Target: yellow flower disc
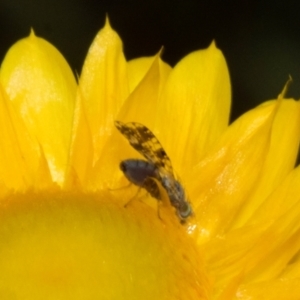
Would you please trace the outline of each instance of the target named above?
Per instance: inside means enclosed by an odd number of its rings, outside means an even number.
[[[207,299],[207,279],[199,270],[203,269],[198,252],[190,237],[186,235],[180,225],[170,225],[159,219],[155,210],[145,210],[145,206],[139,200],[125,208],[113,200],[109,194],[88,194],[52,192],[41,194],[14,195],[5,200],[0,211],[0,241],[1,245],[0,268],[0,299],[9,299],[145,299]]]

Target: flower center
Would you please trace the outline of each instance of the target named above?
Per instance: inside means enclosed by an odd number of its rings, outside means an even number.
[[[200,264],[198,254],[191,240],[179,226],[175,228],[159,219],[156,212],[140,202],[125,208],[107,194],[82,194],[55,192],[53,193],[14,195],[3,201],[3,206],[0,212],[0,299],[7,299],[65,299],[69,298],[76,299],[166,299],[184,298],[186,293],[198,299],[205,294],[206,284],[204,275],[198,271]]]

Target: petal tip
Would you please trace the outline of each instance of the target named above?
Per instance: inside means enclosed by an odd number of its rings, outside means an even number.
[[[290,74],[289,77],[283,88],[283,89],[280,94],[279,93],[278,99],[283,99],[285,96],[293,80]]]
[[[35,36],[35,33],[33,28],[31,26],[30,31],[29,37],[30,36]]]
[[[216,43],[215,39],[214,41],[213,39],[211,43],[210,42],[209,48],[217,48]]]
[[[111,27],[108,14],[107,12],[105,20],[105,24],[104,29],[111,29]]]

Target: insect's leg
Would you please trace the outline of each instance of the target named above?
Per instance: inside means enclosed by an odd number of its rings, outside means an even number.
[[[124,208],[128,208],[127,207],[133,200],[137,198],[137,196],[141,190],[140,186],[134,196],[129,199],[128,202],[125,203]]]
[[[160,190],[158,185],[157,180],[151,177],[147,177],[144,181],[143,183],[143,187],[148,191],[151,196],[157,200],[157,209],[158,217],[161,221],[162,219],[160,215],[160,207],[161,197]]]
[[[158,217],[162,222],[163,220],[162,216],[161,218],[160,209],[160,203],[161,205],[160,200],[158,200],[157,205],[157,213]]]
[[[129,188],[132,184],[130,181],[128,185],[117,188],[108,188],[108,190],[112,191],[116,191],[125,189]]]
[[[141,188],[144,188],[150,195],[158,200],[160,199],[160,194],[159,189],[157,183],[154,178],[148,177],[142,182],[144,183],[140,186],[139,187],[137,193],[123,206],[126,207],[137,197],[137,196],[141,190]]]

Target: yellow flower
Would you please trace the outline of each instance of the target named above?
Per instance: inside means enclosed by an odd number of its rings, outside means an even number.
[[[299,168],[294,169],[300,137],[300,104],[291,99],[284,99],[284,90],[277,99],[269,101],[250,111],[228,126],[230,103],[230,83],[225,59],[213,42],[206,50],[193,52],[181,60],[173,69],[161,60],[158,54],[151,58],[141,58],[127,62],[123,56],[121,40],[107,22],[95,39],[89,51],[78,83],[63,57],[52,45],[32,33],[9,50],[2,64],[0,74],[0,152],[0,197],[0,299],[251,299],[299,299],[299,212]],[[166,194],[160,204],[141,188],[130,184],[119,168],[120,161],[130,158],[143,158],[114,127],[114,120],[125,122],[138,122],[150,128],[163,146],[178,177],[188,196],[194,211],[185,224],[181,224]],[[157,182],[163,195],[165,189]]]

